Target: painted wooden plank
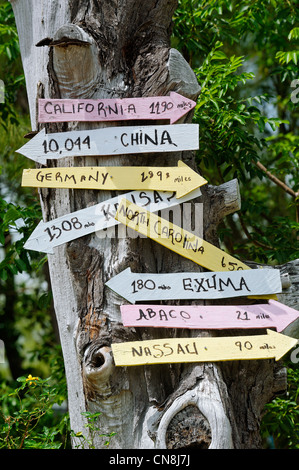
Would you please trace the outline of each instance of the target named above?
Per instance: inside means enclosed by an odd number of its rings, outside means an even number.
[[[298,340],[267,329],[267,334],[261,335],[221,337],[174,338],[167,338],[144,341],[139,341],[119,343],[112,343],[111,347],[112,349],[114,360],[116,366],[126,366],[159,364],[201,362],[211,362],[235,360],[243,360],[266,359],[274,358],[276,361],[280,359],[292,348],[297,344]]]
[[[145,301],[172,300],[213,299],[230,298],[234,297],[247,296],[265,295],[277,293],[281,293],[282,289],[280,271],[276,269],[266,269],[242,270],[230,272],[212,272],[152,273],[132,273],[129,267],[106,282],[107,286],[128,301],[132,303]]]
[[[170,92],[170,96],[160,96],[152,97],[104,99],[38,99],[38,106],[39,110],[38,119],[40,123],[81,121],[89,122],[102,121],[148,120],[170,120],[171,125],[177,121],[195,107],[197,103],[175,92]]]
[[[175,152],[186,150],[193,150],[199,148],[199,124],[177,124],[175,125],[141,126],[130,126],[108,127],[90,130],[71,131],[58,133],[46,134],[44,129],[36,135],[16,152],[21,154],[39,163],[46,164],[47,160],[66,157],[85,156],[117,155],[128,154]]]
[[[137,305],[123,305],[120,307],[123,324],[127,327],[147,327],[170,328],[207,329],[214,329],[218,330],[229,329],[270,328],[275,328],[279,333],[299,317],[299,312],[296,310],[271,299],[268,304],[240,305],[226,305],[222,306],[216,305],[194,305],[190,306],[154,305],[141,304]]]
[[[131,166],[109,167],[73,167],[34,169],[23,170],[22,186],[28,186],[46,188],[62,188],[85,189],[112,190],[141,190],[176,191],[176,198],[180,198],[208,182],[180,160],[177,167],[138,167]]]
[[[184,257],[212,271],[231,271],[246,270],[250,269],[247,265],[199,237],[168,221],[125,199],[122,199],[119,206],[115,218],[120,222],[134,230],[152,239],[158,243]]]
[[[32,233],[24,246],[27,250],[39,251],[50,254],[53,253],[53,248],[78,238],[95,232],[104,230],[108,228],[119,224],[120,222],[116,221],[115,216],[119,202],[124,195],[121,195],[107,200],[93,206],[67,214],[47,222],[41,221]],[[179,204],[189,201],[200,196],[201,192],[199,188],[178,200],[174,192],[158,191],[135,191],[125,194],[126,198],[142,207],[147,206],[153,212],[177,206]]]

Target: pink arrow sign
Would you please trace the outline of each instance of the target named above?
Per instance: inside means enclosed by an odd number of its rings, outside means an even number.
[[[267,328],[275,328],[279,333],[299,317],[298,311],[278,302],[270,299],[268,304],[242,305],[229,305],[221,306],[217,305],[203,306],[189,306],[149,305],[140,304],[138,305],[125,305],[121,306],[121,313],[124,326],[131,327],[151,327],[205,329],[220,329]]]
[[[99,121],[146,120],[170,120],[171,124],[177,121],[195,107],[195,102],[175,92],[171,92],[169,96],[147,97],[133,98],[96,100],[90,99],[39,99],[39,114],[38,118],[40,123],[55,122],[86,121]]]

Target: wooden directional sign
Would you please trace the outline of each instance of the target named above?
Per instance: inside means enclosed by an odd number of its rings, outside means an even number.
[[[138,232],[154,240],[158,243],[175,252],[184,257],[189,259],[202,266],[212,271],[231,271],[246,270],[250,269],[247,265],[218,248],[184,229],[171,223],[152,213],[125,199],[122,199],[115,216],[118,221]]]
[[[195,102],[175,92],[170,92],[170,96],[145,97],[135,98],[111,99],[96,100],[88,99],[39,99],[39,114],[38,119],[40,123],[80,121],[113,121],[136,120],[170,120],[171,124],[178,120],[196,106]]]
[[[22,186],[27,186],[49,188],[97,189],[102,190],[156,190],[175,191],[177,198],[181,198],[190,192],[207,183],[207,181],[180,160],[177,167],[131,167],[127,166],[115,167],[74,167],[33,169],[23,170]]]
[[[172,306],[166,305],[125,305],[121,306],[121,313],[124,326],[129,327],[151,327],[174,328],[203,329],[215,329],[219,330],[226,329],[270,328],[274,328],[279,332],[283,331],[287,326],[299,317],[299,312],[296,310],[271,299],[268,304],[242,305],[227,305],[223,306],[215,305]]]
[[[47,222],[40,222],[27,241],[24,245],[25,249],[42,252],[50,254],[53,253],[53,248],[75,239],[120,224],[116,221],[115,216],[119,202],[123,196],[117,196],[95,205],[60,217]],[[153,212],[176,206],[177,205],[191,200],[200,196],[201,192],[199,188],[178,200],[173,192],[159,191],[135,191],[125,194],[125,198],[143,207],[144,206],[149,207]]]
[[[15,151],[39,163],[45,164],[50,159],[57,159],[65,157],[84,156],[118,155],[125,154],[175,152],[187,150],[199,149],[199,128],[198,124],[178,124],[174,125],[143,126],[115,127],[108,127],[83,131],[71,131],[58,133],[46,134],[44,129],[19,149]]]
[[[145,341],[139,341],[120,343],[113,343],[111,346],[116,366],[128,366],[152,364],[181,363],[190,362],[210,362],[236,360],[268,359],[275,358],[276,361],[280,359],[292,348],[297,344],[297,339],[289,337],[271,330],[267,330],[267,334],[261,335],[221,337],[174,338],[157,339]]]
[[[280,276],[280,271],[276,269],[262,269],[242,270],[230,272],[204,272],[162,273],[158,274],[150,273],[132,273],[130,267],[123,271],[106,282],[107,286],[128,301],[132,303],[150,300],[155,301],[164,300],[218,299],[243,296],[251,296],[272,294],[281,292],[282,288]]]

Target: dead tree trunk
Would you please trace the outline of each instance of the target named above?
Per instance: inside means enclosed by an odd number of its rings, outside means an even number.
[[[99,426],[102,432],[116,432],[110,448],[185,448],[193,446],[200,448],[254,448],[260,445],[259,431],[260,411],[274,393],[285,388],[285,375],[281,367],[270,360],[227,363],[220,366],[213,363],[146,366],[115,368],[110,348],[112,342],[165,337],[206,335],[210,333],[198,331],[123,328],[119,308],[123,300],[104,286],[107,280],[129,266],[136,272],[175,272],[200,270],[197,265],[145,238],[99,238],[94,234],[58,247],[49,258],[51,281],[66,370],[71,427],[75,432],[84,431],[83,411],[101,411]],[[166,95],[172,90],[195,100],[200,91],[195,75],[178,51],[170,48],[171,21],[177,0],[149,0],[145,2],[134,0],[12,0],[19,35],[31,114],[32,130],[40,130],[36,115],[37,98],[121,98]],[[207,186],[202,189],[202,198],[198,200],[204,204],[204,238],[217,246],[217,225],[224,216],[241,208],[237,180],[219,187]],[[39,192],[45,221],[100,202],[116,194],[92,190],[43,189]],[[66,158],[60,161],[56,166],[86,166],[133,165],[174,166],[180,158],[194,168],[194,156],[189,152],[156,155]],[[47,132],[103,127],[108,124],[67,123],[46,125]],[[94,441],[96,448],[103,448],[103,439],[96,434]],[[191,122],[191,114],[184,121]]]

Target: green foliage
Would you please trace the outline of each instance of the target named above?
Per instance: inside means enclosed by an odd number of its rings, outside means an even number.
[[[60,346],[55,346],[47,353],[45,348],[43,348],[44,361],[47,358],[52,375],[44,379],[31,375],[19,377],[15,382],[20,385],[14,388],[14,384],[9,384],[5,382],[0,383],[0,449],[71,449],[71,439],[74,438],[74,448],[84,448],[94,449],[94,438],[104,437],[104,446],[108,447],[112,438],[116,433],[102,433],[99,424],[100,413],[83,412],[82,415],[87,419],[83,430],[75,433],[71,428],[66,404],[67,400],[67,388],[62,354]]]
[[[235,1],[225,0],[204,0],[200,3],[193,0],[180,0],[174,19],[173,45],[180,49],[195,71],[202,89],[197,102],[194,119],[200,126],[200,149],[197,155],[198,167],[211,184],[220,184],[236,177],[241,185],[242,209],[238,213],[226,218],[218,229],[223,245],[231,254],[254,261],[266,263],[284,263],[299,257],[299,242],[298,237],[299,223],[298,192],[299,188],[298,147],[298,107],[291,101],[292,83],[298,77],[297,54],[293,54],[298,42],[298,11],[294,1],[252,0]]]
[[[253,73],[237,73],[243,64],[243,57],[227,56],[219,50],[224,44],[217,42],[200,67],[194,69],[202,88],[196,106],[194,120],[199,124],[201,145],[197,157],[199,165],[209,172],[211,185],[212,185],[216,168],[221,175],[221,180],[235,178],[245,183],[249,177],[254,177],[258,175],[258,169],[251,163],[258,160],[260,151],[265,147],[265,139],[259,139],[251,130],[252,126],[256,126],[262,131],[268,122],[274,129],[282,122],[277,119],[270,119],[262,115],[260,111],[253,103],[261,103],[265,96],[258,96],[247,98],[236,98],[233,93],[240,83],[244,85],[247,81],[253,78]]]
[[[68,415],[66,411],[55,411],[55,407],[64,403],[67,397],[65,377],[61,352],[58,347],[57,350],[53,349],[54,353],[50,358],[51,364],[52,376],[45,379],[38,377],[34,377],[30,374],[26,377],[21,377],[16,380],[20,384],[16,389],[4,383],[1,384],[0,405],[0,448],[13,449],[50,449],[67,448],[71,445],[69,444],[70,432]]]
[[[8,59],[12,61],[18,59],[20,50],[19,47],[19,42],[18,35],[16,30],[13,12],[11,6],[9,2],[5,2],[1,5],[0,3],[0,41],[1,39],[0,48],[0,53],[1,57],[6,55]]]
[[[299,372],[298,368],[293,368],[291,363],[287,371],[288,386],[287,391],[284,396],[277,397],[270,403],[265,406],[263,419],[261,429],[261,433],[265,440],[269,436],[274,436],[274,446],[279,449],[299,449],[299,376]]]
[[[24,249],[24,244],[35,227],[38,220],[40,220],[41,214],[40,207],[36,201],[31,206],[25,207],[6,202],[5,200],[0,198],[0,246],[6,247],[5,255],[4,259],[0,262],[0,279],[6,281],[9,275],[15,275],[19,273],[36,271],[46,260],[45,256],[35,264],[29,256],[28,251]],[[10,240],[14,232],[23,237],[18,239],[13,243],[9,243],[7,239]]]
[[[19,122],[17,110],[15,108],[14,104],[21,89],[25,87],[25,83],[24,76],[20,61],[20,53],[18,36],[11,4],[6,1],[0,1],[0,8],[0,77],[3,81],[5,86],[5,102],[0,104],[0,124],[7,130],[8,124],[18,124]]]
[[[87,429],[87,436],[81,431],[75,433],[73,430],[70,435],[75,439],[75,443],[73,447],[77,449],[82,449],[86,448],[91,449],[95,449],[94,440],[96,436],[97,440],[100,437],[104,438],[104,446],[109,447],[111,438],[116,434],[115,432],[107,433],[101,433],[101,429],[98,426],[98,420],[102,413],[100,412],[92,413],[88,411],[80,413],[86,418],[87,422],[85,425],[85,429]]]

